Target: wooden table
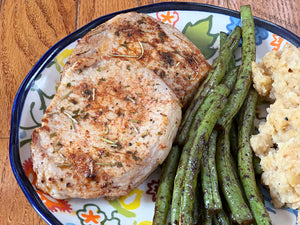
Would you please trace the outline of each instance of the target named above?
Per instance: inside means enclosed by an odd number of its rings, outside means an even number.
[[[18,185],[14,177],[10,167],[8,147],[9,149],[10,119],[11,109],[14,98],[19,86],[29,71],[41,56],[55,43],[70,33],[94,19],[108,13],[125,9],[153,3],[162,2],[153,0],[63,0],[0,0],[0,108],[0,144],[1,148],[0,167],[0,224],[23,224],[27,225],[36,224],[46,224],[31,207]],[[249,4],[252,6],[253,14],[258,17],[271,21],[280,25],[300,36],[300,14],[300,0],[273,0],[272,3],[264,0],[199,0],[194,2],[205,3],[238,10],[240,5]]]

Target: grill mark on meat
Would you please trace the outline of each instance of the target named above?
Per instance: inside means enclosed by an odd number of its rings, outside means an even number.
[[[161,57],[161,59],[162,61],[169,66],[174,66],[174,56],[172,52],[161,52],[159,53]]]

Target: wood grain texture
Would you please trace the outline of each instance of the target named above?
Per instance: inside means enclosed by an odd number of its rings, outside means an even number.
[[[101,16],[114,12],[130,8],[133,8],[137,6],[137,2],[128,0],[122,1],[103,0],[99,1],[95,0],[79,0],[77,24],[79,28],[80,27],[93,20]]]
[[[0,137],[9,137],[10,114],[13,100],[19,86],[29,71],[37,61],[52,45],[75,29],[76,13],[76,8],[77,2],[72,0],[61,1],[59,0],[38,0],[30,1],[17,0],[13,1],[3,1],[1,5],[0,24],[0,87],[0,103],[1,107],[0,126]]]
[[[91,21],[103,15],[117,11],[144,5],[163,2],[160,0],[59,0],[0,0],[0,104],[1,108],[0,115],[0,145],[5,147],[1,147],[0,168],[1,181],[0,184],[0,224],[31,224],[36,225],[46,224],[31,207],[18,185],[11,171],[8,152],[11,108],[16,93],[21,83],[29,71],[37,61],[51,46],[71,32]],[[274,0],[267,3],[263,0],[182,0],[187,1],[215,5],[239,11],[240,5],[251,4],[254,15],[282,26],[300,36],[300,0]]]
[[[0,139],[0,146],[7,151],[1,151],[0,164],[0,183],[1,181],[0,190],[0,224],[25,225],[39,225],[46,224],[34,210],[29,203],[25,197],[22,191],[18,185],[15,179],[11,169],[9,165],[9,156],[8,152],[9,140],[7,139]]]

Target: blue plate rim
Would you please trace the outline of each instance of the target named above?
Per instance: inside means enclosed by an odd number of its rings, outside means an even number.
[[[238,11],[233,10],[217,6],[199,3],[185,2],[164,2],[162,3],[156,3],[124,10],[102,16],[92,21],[78,29],[59,41],[50,48],[38,61],[29,72],[23,81],[18,90],[15,98],[13,104],[11,116],[11,126],[9,146],[9,157],[12,170],[18,183],[29,202],[35,210],[47,224],[55,224],[59,225],[62,224],[45,206],[29,181],[23,170],[19,153],[19,128],[22,111],[26,97],[30,89],[32,84],[40,73],[59,52],[69,44],[78,39],[92,29],[119,14],[133,11],[147,13],[151,13],[160,11],[173,10],[202,11],[222,14],[239,18],[240,14]],[[278,25],[260,18],[254,17],[255,24],[266,29],[267,30],[279,35],[294,45],[298,47],[300,46],[300,37],[299,37],[290,31]]]

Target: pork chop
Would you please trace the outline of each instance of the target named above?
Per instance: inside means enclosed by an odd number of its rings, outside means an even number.
[[[81,59],[89,59],[91,64],[100,57],[106,56],[107,57],[121,58],[139,63],[143,66],[147,67],[164,80],[167,85],[172,89],[184,107],[187,105],[200,83],[207,74],[210,68],[204,57],[196,46],[176,28],[168,24],[159,21],[148,15],[141,13],[131,12],[129,13],[121,14],[95,28],[88,33],[80,40],[69,60],[67,64],[71,65]]]
[[[112,198],[125,195],[144,181],[151,172],[165,159],[169,152],[181,119],[181,107],[178,99],[172,90],[166,85],[164,81],[151,70],[131,61],[113,57],[114,58],[95,60],[91,66],[89,60],[79,60],[66,68],[59,87],[42,120],[42,126],[33,131],[31,148],[32,148],[33,169],[37,175],[37,187],[57,199],[72,198],[89,198],[105,196]]]

